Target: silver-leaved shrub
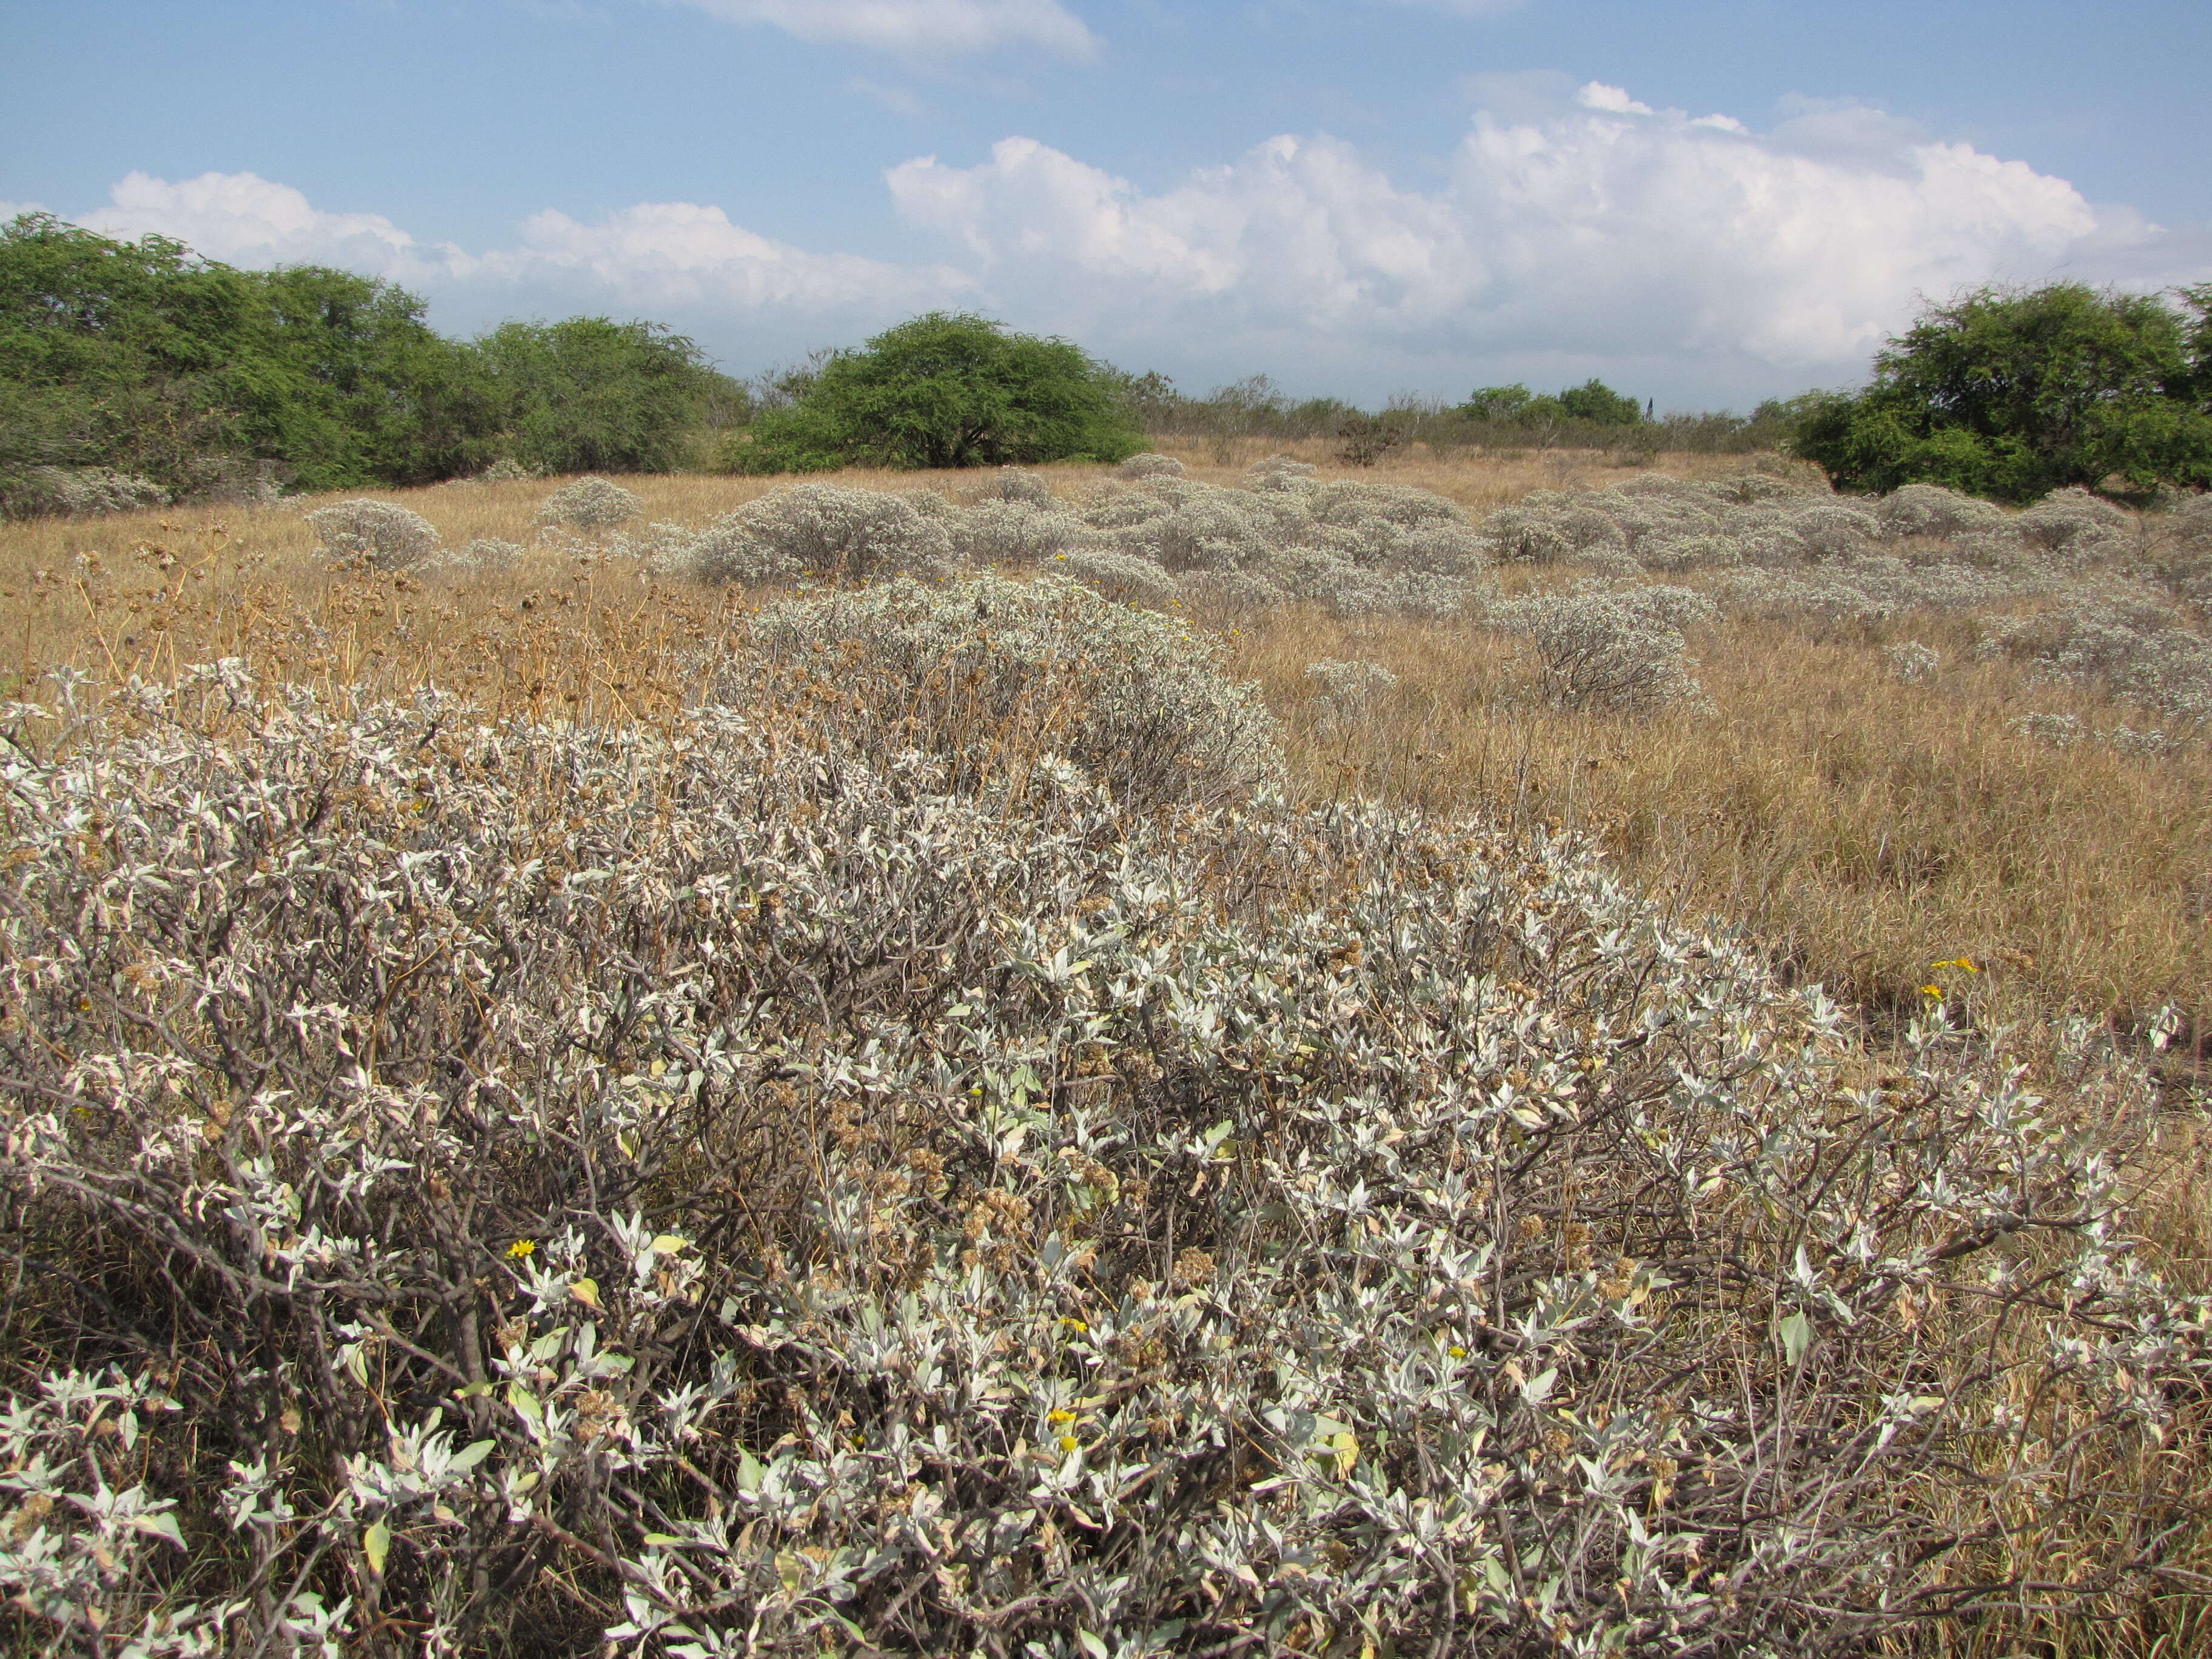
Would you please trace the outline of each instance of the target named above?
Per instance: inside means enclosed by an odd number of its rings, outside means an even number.
[[[1157,609],[1166,609],[1176,598],[1178,587],[1176,577],[1151,560],[1111,550],[1079,549],[1073,552],[1054,555],[1053,572],[1085,584],[1107,599],[1123,604]]]
[[[397,570],[418,563],[438,550],[439,534],[428,520],[397,504],[359,497],[305,514],[304,520],[315,530],[324,552],[334,559],[366,562],[370,568],[382,571]]]
[[[1048,691],[1018,663],[1095,680],[1121,733],[1185,724],[1166,628],[1068,585],[901,585],[785,611],[764,647],[829,683],[809,702],[714,703],[659,728],[485,720],[454,700],[335,704],[210,673],[66,725],[13,706],[0,879],[0,1199],[10,1294],[0,1431],[0,1595],[24,1650],[181,1656],[413,1650],[672,1655],[1480,1653],[1522,1657],[1868,1652],[2013,1600],[2054,1537],[2068,1555],[2033,1595],[2061,1614],[2170,1560],[2192,1439],[2206,1382],[2207,1310],[2163,1284],[2124,1222],[2128,1133],[2155,1109],[2142,1074],[2083,1048],[2059,1103],[1931,1017],[1877,1069],[1818,992],[1787,990],[1736,940],[1679,927],[1573,846],[1356,804],[1302,809],[1267,791],[1132,813],[1092,766],[1011,745],[985,791],[929,725],[969,681]],[[816,717],[854,673],[908,675],[911,741],[854,744]],[[1154,673],[1112,678],[1133,646]]]
[[[726,669],[724,698],[735,704],[798,699],[793,682],[835,687],[834,702],[815,705],[854,750],[883,760],[915,749],[945,758],[963,787],[980,787],[1005,775],[1008,753],[1047,751],[1085,770],[1130,809],[1242,799],[1279,775],[1275,724],[1253,688],[1224,677],[1219,643],[1182,622],[1112,602],[1086,585],[1048,574],[1026,582],[982,574],[940,588],[908,580],[787,601],[767,609],[751,624],[751,649]]]
[[[72,467],[40,465],[25,468],[17,486],[9,493],[4,507],[6,516],[29,517],[46,515],[94,517],[168,504],[171,493],[150,479],[106,467]]]
[[[709,583],[769,581],[796,574],[830,580],[869,580],[899,575],[943,577],[955,565],[954,543],[946,528],[951,505],[930,491],[942,508],[926,511],[908,497],[815,482],[771,492],[719,520],[706,532],[684,574]]]
[[[599,477],[586,477],[552,492],[540,504],[537,516],[541,524],[590,531],[607,531],[641,515],[644,507],[641,499],[633,492]]]
[[[1711,620],[1717,613],[1711,601],[1687,588],[1653,585],[1597,587],[1532,595],[1492,606],[1485,618],[1490,626],[1524,636],[1532,661],[1534,689],[1542,700],[1559,708],[1644,715],[1699,695],[1681,629]]]

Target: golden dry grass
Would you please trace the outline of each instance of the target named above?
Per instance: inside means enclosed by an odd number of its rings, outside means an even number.
[[[2032,684],[2017,665],[1973,661],[1967,623],[1929,617],[1820,641],[1780,625],[1737,623],[1705,630],[1696,642],[1710,712],[1675,712],[1641,724],[1541,708],[1515,696],[1511,643],[1478,630],[1400,625],[1351,629],[1309,612],[1238,635],[1236,661],[1286,714],[1316,785],[1457,810],[1499,811],[1589,829],[1629,872],[1684,910],[1741,922],[1793,973],[1882,1012],[1916,1012],[1933,982],[1983,1020],[2040,1021],[2074,1009],[2129,1023],[2172,1000],[2198,1025],[2212,996],[2212,763],[2200,750],[2154,759],[2036,744],[2008,725],[2026,709],[2075,708],[2110,726],[2126,715]],[[1304,665],[1329,657],[1376,660],[1401,678],[1356,732],[1317,726]],[[1933,684],[1900,684],[1887,672],[1883,645],[1908,637],[1936,646],[1951,665]],[[1936,968],[1965,957],[1984,972]]]
[[[2129,716],[1972,656],[1969,623],[1924,615],[1816,637],[1786,625],[1730,622],[1692,641],[1711,708],[1637,723],[1544,709],[1516,696],[1511,641],[1468,625],[1350,624],[1291,611],[1232,637],[1235,667],[1265,687],[1310,787],[1572,824],[1593,832],[1629,872],[1685,911],[1737,921],[1767,943],[1786,969],[1886,1015],[1917,1010],[1929,983],[1983,1020],[2040,1022],[2074,1010],[2127,1024],[2171,1001],[2186,1012],[2186,1070],[2202,1073],[2204,1014],[2212,1009],[2212,760],[2200,749],[2160,759],[2038,745],[2008,724],[2026,710],[2069,710],[2109,726]],[[114,679],[223,655],[245,656],[264,678],[460,690],[495,713],[522,708],[624,719],[682,701],[706,652],[749,603],[744,594],[643,583],[631,564],[538,551],[500,576],[334,574],[301,519],[319,497],[264,507],[167,511],[0,526],[0,660],[17,686],[64,662]],[[1327,444],[1170,447],[1199,479],[1227,483],[1258,454],[1284,447],[1334,474],[1436,489],[1479,514],[1536,489],[1601,484],[1622,476],[1606,456],[1587,451],[1438,459],[1418,450],[1364,473],[1331,464]],[[528,544],[548,481],[380,492],[425,514],[451,546],[483,536]],[[1370,658],[1401,680],[1356,733],[1318,728],[1305,665],[1322,658]],[[652,520],[701,523],[779,486],[777,480],[683,475],[628,479]],[[1902,685],[1887,673],[1883,647],[1910,637],[1939,648],[1948,666],[1933,684]],[[974,475],[848,471],[838,483],[875,489],[972,489]],[[1657,469],[1687,477],[1741,471],[1741,457],[1666,456]],[[1062,495],[1078,495],[1107,469],[1070,465],[1042,470]],[[1933,967],[1965,957],[1986,972]]]

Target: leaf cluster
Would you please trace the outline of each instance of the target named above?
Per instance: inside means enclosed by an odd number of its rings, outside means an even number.
[[[1635,398],[1617,392],[1594,377],[1581,386],[1565,389],[1554,395],[1538,395],[1522,383],[1477,389],[1457,411],[1472,419],[1535,427],[1569,420],[1603,426],[1634,427],[1645,422],[1644,410]]]
[[[704,706],[660,727],[491,720],[447,696],[397,705],[265,695],[226,663],[93,707],[71,682],[46,712],[12,706],[0,932],[4,1400],[0,1400],[0,1629],[15,1644],[174,1659],[222,1651],[363,1651],[395,1630],[426,1650],[672,1655],[1495,1652],[1506,1657],[1864,1653],[2027,1602],[2059,1613],[2170,1567],[2192,1528],[2212,1311],[2162,1284],[2122,1224],[2119,1131],[2149,1109],[2144,1079],[2081,1054],[2078,1119],[1931,1018],[1879,1070],[1850,1054],[1840,1009],[1780,986],[1741,943],[1681,927],[1572,847],[1358,804],[1301,809],[1266,791],[1133,811],[1041,744],[854,744],[817,718],[848,672],[831,638],[781,665],[823,682],[813,705]],[[986,592],[945,601],[943,703],[1019,628]],[[1082,675],[1018,688],[1009,738]]]
[[[1821,465],[1844,487],[1884,492],[1911,482],[1936,483],[2002,500],[2027,501],[2065,486],[2105,487],[2110,480],[2129,491],[2212,485],[2212,284],[2178,290],[2172,297],[2103,290],[2070,281],[2030,290],[1986,286],[1931,309],[1877,357],[1873,383],[1860,394],[1823,397],[1809,410],[1795,440],[1795,452]]]
[[[967,313],[930,313],[876,335],[863,349],[836,353],[808,374],[792,379],[790,406],[766,413],[726,448],[722,462],[731,471],[757,473],[823,471],[854,464],[912,468],[951,468],[1077,459],[1115,462],[1146,447],[1143,436],[1124,412],[1109,373],[1069,341],[1015,333],[990,319]]]

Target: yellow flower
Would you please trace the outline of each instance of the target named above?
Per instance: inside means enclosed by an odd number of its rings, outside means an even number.
[[[1944,994],[1942,988],[1934,984],[1928,984],[1919,988],[1923,994],[1929,997],[1940,1000]]]
[[[1467,1355],[1467,1351],[1464,1346],[1455,1344],[1449,1346],[1447,1352],[1450,1358],[1456,1359],[1464,1358]]]
[[[1090,1328],[1086,1322],[1081,1319],[1074,1316],[1063,1316],[1059,1322],[1061,1325],[1071,1328],[1079,1333],[1087,1333]]]
[[[509,1259],[522,1259],[532,1255],[537,1249],[534,1242],[526,1238],[518,1240],[510,1245],[506,1254]]]
[[[1071,1452],[1077,1449],[1079,1443],[1073,1435],[1064,1435],[1060,1437],[1058,1443],[1063,1451]]]
[[[1076,1419],[1076,1413],[1062,1408],[1054,1408],[1048,1413],[1048,1421],[1061,1424],[1073,1422]]]

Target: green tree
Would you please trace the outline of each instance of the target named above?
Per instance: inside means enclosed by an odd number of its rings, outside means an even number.
[[[2116,475],[2136,490],[2168,484],[2212,486],[2212,285],[2179,291],[2179,301],[2062,283],[2032,290],[1984,287],[1929,311],[1876,357],[1872,383],[1858,395],[1830,394],[1818,400],[1802,421],[1792,447],[1846,487],[1882,492],[1910,482],[1931,482],[2005,500],[2027,500],[2066,485],[2100,486]]]
[[[1579,387],[1566,389],[1555,395],[1538,395],[1521,383],[1477,389],[1455,412],[1468,419],[1504,424],[1531,426],[1571,421],[1611,426],[1643,424],[1643,408],[1636,399],[1613,391],[1595,377]]]
[[[790,407],[763,415],[724,455],[733,471],[767,472],[816,471],[856,464],[912,468],[949,468],[1069,459],[1116,460],[1145,448],[1145,437],[1130,417],[1121,379],[1067,341],[1011,332],[998,322],[973,314],[932,312],[871,338],[864,349],[830,356]]]
[[[1633,426],[1644,423],[1643,409],[1636,398],[1615,392],[1595,377],[1581,386],[1560,392],[1557,399],[1567,418],[1607,426]]]
[[[176,482],[192,458],[237,443],[233,390],[239,340],[249,326],[254,296],[240,273],[195,262],[183,245],[152,235],[135,243],[114,241],[44,215],[26,215],[0,228],[0,383],[7,386],[7,459],[19,465],[107,465]]]
[[[1513,424],[1522,420],[1535,396],[1525,384],[1514,384],[1476,389],[1457,411],[1470,419]]]
[[[278,461],[310,489],[427,481],[465,470],[483,455],[491,414],[473,354],[428,328],[422,301],[395,285],[312,265],[251,273],[198,258],[180,243],[156,236],[120,242],[41,215],[21,216],[0,230],[0,476],[34,465],[112,466],[187,489],[217,480],[226,466],[241,460]]]
[[[490,459],[495,412],[489,374],[478,354],[428,328],[422,300],[391,283],[325,268],[302,266],[256,275],[264,296],[265,345],[252,398],[245,403],[241,429],[256,453],[285,459],[307,488],[346,488],[369,482],[400,484],[428,483],[477,470]]]
[[[476,349],[487,372],[504,444],[515,459],[553,472],[673,471],[685,460],[691,431],[706,416],[709,401],[724,392],[722,379],[709,370],[693,341],[649,321],[616,322],[604,317],[580,317],[553,323],[509,322],[480,339]]]

